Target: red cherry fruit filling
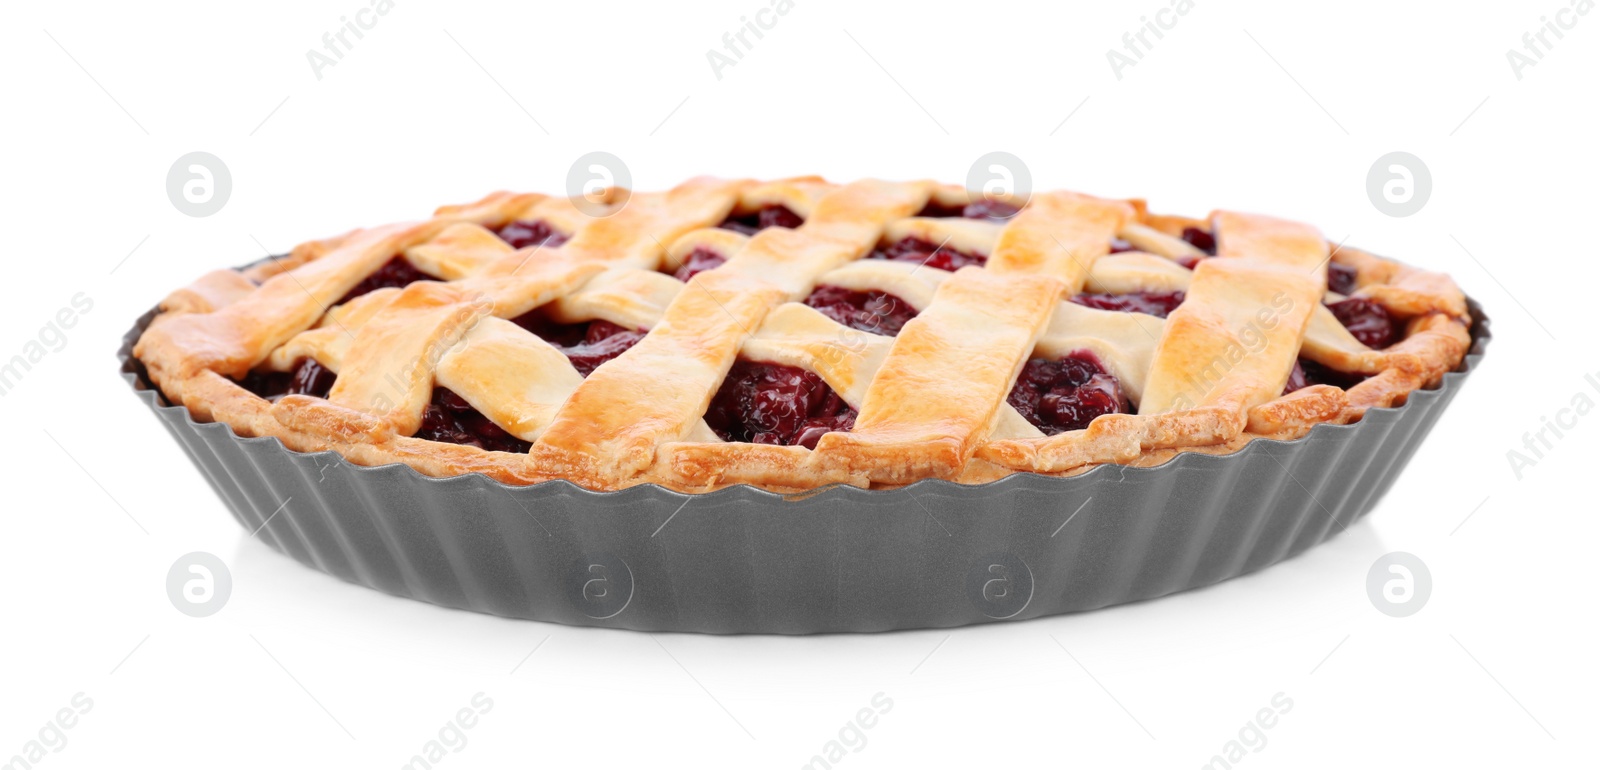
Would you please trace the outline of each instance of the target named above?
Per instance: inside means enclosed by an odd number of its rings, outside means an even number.
[[[696,248],[687,255],[682,264],[671,274],[679,281],[686,282],[696,274],[719,267],[726,262],[726,258],[720,254],[705,248]]]
[[[1106,372],[1096,357],[1088,351],[1077,351],[1060,360],[1032,359],[1025,364],[1007,400],[1021,415],[1047,435],[1086,428],[1096,417],[1106,414],[1131,412],[1131,407],[1114,376]]]
[[[590,322],[583,343],[561,348],[561,352],[566,355],[581,375],[586,377],[602,364],[617,357],[644,338],[646,331],[632,330],[604,321]]]
[[[402,255],[397,255],[354,287],[335,304],[343,304],[372,291],[385,288],[402,288],[417,281],[438,279],[417,269]]]
[[[765,206],[754,213],[743,215],[731,215],[717,227],[749,235],[753,235],[761,230],[772,227],[797,228],[805,221],[786,206],[779,205]]]
[[[1381,305],[1368,299],[1352,298],[1329,304],[1328,308],[1339,321],[1361,343],[1372,349],[1384,349],[1398,341],[1403,334],[1403,330],[1390,313]]]
[[[505,431],[471,406],[467,401],[448,389],[435,387],[431,401],[424,413],[422,425],[413,437],[434,441],[474,446],[491,451],[527,453],[532,445]]]
[[[740,359],[735,362],[712,401],[705,416],[708,425],[725,441],[814,448],[823,434],[834,431],[849,431],[853,426],[857,414],[818,375],[797,367]]]
[[[513,322],[544,340],[566,355],[580,374],[586,377],[602,364],[616,358],[643,338],[647,332],[627,329],[619,325],[603,320],[574,324],[560,324],[552,321],[542,313],[536,310],[514,319]]]
[[[532,221],[512,221],[495,232],[497,236],[516,249],[542,245],[553,248],[563,245],[568,239],[567,235],[558,231],[542,219]]]
[[[914,237],[905,238],[885,248],[880,247],[869,254],[867,258],[908,262],[949,271],[954,271],[969,265],[982,266],[987,262],[987,256],[968,253],[955,250],[947,245],[942,248],[937,244]]]
[[[1366,299],[1353,298],[1326,305],[1334,315],[1359,342],[1373,349],[1382,349],[1393,345],[1403,337],[1403,327],[1383,306]],[[1287,394],[1313,384],[1326,384],[1348,389],[1366,379],[1365,375],[1337,371],[1302,357],[1297,363],[1282,393]],[[1334,274],[1330,268],[1330,281]]]
[[[290,372],[266,372],[252,371],[240,382],[241,386],[259,396],[273,402],[286,395],[307,395],[325,399],[334,383],[336,375],[310,358],[299,359]]]
[[[1305,358],[1299,358],[1283,391],[1283,396],[1311,385],[1322,384],[1332,385],[1346,390],[1367,378],[1363,375],[1340,372]]]
[[[1327,279],[1329,290],[1345,296],[1353,294],[1357,288],[1357,272],[1355,268],[1329,261]]]
[[[917,310],[898,297],[881,291],[856,291],[836,286],[818,286],[804,303],[842,325],[855,329],[885,336],[896,336],[904,325],[917,315]]]
[[[1216,255],[1217,245],[1214,236],[1208,231],[1194,227],[1185,227],[1181,233],[1181,239],[1203,252],[1208,257]],[[1193,269],[1203,257],[1187,256],[1179,259],[1179,264],[1188,269]]]
[[[1181,239],[1210,256],[1215,256],[1217,252],[1217,245],[1213,234],[1203,229],[1195,227],[1185,227],[1181,233]]]
[[[1069,299],[1073,303],[1097,309],[1126,312],[1137,312],[1165,318],[1184,301],[1186,294],[1180,290],[1176,292],[1140,292],[1124,294],[1087,293],[1075,295]]]
[[[970,203],[952,206],[943,205],[931,199],[917,216],[932,218],[951,218],[956,217],[972,219],[1005,220],[1019,212],[1019,207],[1007,202],[982,198]]]

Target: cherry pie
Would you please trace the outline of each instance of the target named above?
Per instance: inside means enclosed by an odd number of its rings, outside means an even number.
[[[1230,452],[1257,438],[1297,439],[1317,424],[1355,422],[1368,408],[1394,406],[1459,366],[1469,344],[1467,300],[1449,278],[1330,243],[1309,225],[1222,210],[1203,220],[1150,214],[1143,203],[1052,191],[1021,201],[978,199],[958,187],[866,180],[842,186],[800,177],[773,182],[695,179],[667,192],[610,196],[603,217],[584,214],[567,198],[499,192],[473,204],[442,207],[427,221],[352,231],[236,271],[218,270],[168,297],[134,349],[152,381],[197,419],[224,422],[243,436],[274,436],[296,451],[334,450],[359,465],[405,463],[432,477],[478,472],[515,485],[561,478],[598,491],[651,482],[682,491],[706,491],[738,483],[789,492],[835,483],[888,488],[932,477],[977,484],[1022,471],[1065,476],[1105,463],[1155,465],[1182,451]]]

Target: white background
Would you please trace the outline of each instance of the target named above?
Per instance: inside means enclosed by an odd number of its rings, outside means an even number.
[[[1499,4],[1357,2],[1308,6],[1202,0],[1119,82],[1105,54],[1167,3],[881,4],[803,0],[718,81],[705,56],[764,0],[689,3],[433,4],[403,0],[319,80],[305,58],[362,0],[341,3],[76,3],[0,10],[5,280],[0,358],[14,356],[78,292],[94,302],[67,340],[4,396],[0,761],[19,751],[79,691],[95,704],[42,767],[400,767],[479,691],[495,704],[441,768],[575,765],[801,767],[880,691],[895,703],[844,768],[982,765],[1201,767],[1280,691],[1295,704],[1242,767],[1591,766],[1596,676],[1592,619],[1597,517],[1591,481],[1600,416],[1587,416],[1518,480],[1505,455],[1580,392],[1600,401],[1582,375],[1596,372],[1595,131],[1600,13],[1589,13],[1518,81],[1505,54],[1568,0]],[[691,175],[934,178],[959,183],[980,153],[1005,149],[1030,163],[1036,186],[1149,198],[1155,210],[1200,215],[1217,206],[1317,222],[1330,237],[1452,274],[1493,316],[1497,342],[1405,474],[1370,518],[1294,561],[1213,588],[1090,614],[962,630],[804,638],[649,635],[506,621],[391,598],[308,570],[247,537],[116,372],[112,353],[127,326],[168,291],[205,272],[356,226],[410,218],[499,189],[560,192],[570,162],[591,149],[625,158],[638,189],[661,189]],[[163,581],[175,558],[201,549],[231,564],[235,593],[221,614],[197,621],[173,611]],[[1421,613],[1399,621],[1377,613],[1366,596],[1365,573],[1382,553],[1414,552],[1432,569],[1434,593]],[[234,177],[231,201],[211,218],[184,217],[167,199],[163,180],[175,158],[198,149],[221,156]],[[1396,219],[1378,213],[1364,191],[1368,167],[1394,149],[1418,154],[1432,170],[1433,197],[1418,215]]]

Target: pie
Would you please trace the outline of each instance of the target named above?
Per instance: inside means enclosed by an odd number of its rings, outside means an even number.
[[[477,472],[514,485],[561,479],[598,491],[651,483],[691,493],[744,484],[777,491],[801,491],[836,484],[888,489],[931,478],[976,485],[1020,472],[1069,476],[1103,464],[1156,465],[1181,452],[1227,453],[1259,438],[1296,439],[1318,424],[1357,422],[1369,408],[1395,406],[1459,366],[1470,343],[1468,303],[1451,278],[1331,243],[1310,225],[1222,210],[1202,220],[1149,213],[1144,202],[1045,191],[1024,199],[987,197],[937,183],[864,180],[841,186],[813,177],[764,182],[697,178],[663,193],[604,191],[587,200],[498,192],[474,203],[442,207],[426,221],[355,230],[240,269],[214,271],[167,297],[134,348],[152,383],[198,420],[227,423],[238,435],[275,437],[293,451],[335,451],[359,466],[403,463],[436,478]]]

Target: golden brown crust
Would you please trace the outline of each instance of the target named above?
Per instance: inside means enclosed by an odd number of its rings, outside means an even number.
[[[579,386],[531,452],[533,465],[560,473],[582,473],[587,480],[607,486],[623,485],[655,464],[660,446],[687,438],[706,409],[721,380],[736,359],[742,342],[784,301],[802,299],[810,290],[816,277],[863,255],[880,239],[884,223],[908,216],[926,204],[927,186],[864,182],[844,187],[819,199],[809,219],[797,229],[768,228],[754,236],[721,268],[696,275],[667,308],[662,319],[641,342],[597,370]]]
[[[979,484],[1021,471],[1070,476],[1106,462],[1150,466],[1182,452],[1226,453],[1259,438],[1297,439],[1316,424],[1358,421],[1368,408],[1394,406],[1459,366],[1471,341],[1465,298],[1450,279],[1349,248],[1334,249],[1311,227],[1255,215],[1216,211],[1205,220],[1150,214],[1142,201],[1113,201],[1072,193],[1041,193],[1007,222],[915,217],[930,199],[948,207],[968,201],[966,191],[925,182],[832,184],[811,177],[765,182],[696,179],[664,193],[610,191],[604,217],[590,217],[564,198],[499,192],[469,204],[442,207],[428,221],[364,229],[307,244],[241,271],[216,271],[171,294],[134,348],[156,386],[196,418],[225,423],[240,435],[275,437],[297,452],[334,450],[358,465],[405,463],[433,477],[479,472],[512,485],[562,479],[602,491],[651,482],[690,492],[743,483],[791,493],[830,484],[893,487],[932,477]],[[722,442],[701,419],[724,374],[739,355],[816,371],[859,414],[854,431],[826,433],[815,450]],[[1104,415],[1080,431],[1046,437],[1005,402],[1019,369],[1032,356],[1059,357],[1077,349],[1093,352],[1139,405],[1139,413]],[[534,309],[564,323],[601,319],[650,331],[641,342],[584,379],[556,349],[507,320]],[[448,387],[533,449],[526,456],[412,438],[434,386]],[[920,313],[894,339],[846,328],[800,303],[818,283],[898,295]],[[1321,303],[1328,260],[1356,269],[1356,294],[1407,320],[1404,339],[1383,351],[1362,346]],[[287,371],[307,357],[339,375],[328,399],[290,395],[269,403],[234,382],[254,369]],[[876,245],[911,236],[989,257],[988,266],[947,273],[932,267],[860,258]],[[1169,318],[1096,310],[1062,301],[1078,292],[1186,291],[1189,297]],[[442,280],[376,291],[340,305],[351,288],[396,255]],[[543,220],[572,236],[564,246],[513,250],[490,231],[515,220]],[[1367,378],[1347,391],[1321,384],[1280,396],[1297,356]],[[731,213],[751,213],[783,204],[807,220],[797,229],[770,228],[750,237],[713,227]],[[728,262],[681,285],[668,274],[699,246],[728,256]],[[1186,227],[1211,228],[1220,253],[1212,260],[1180,237]],[[1113,235],[1138,249],[1108,256]]]
[[[1062,281],[1050,276],[1000,273],[968,266],[943,282],[929,308],[904,326],[869,387],[852,431],[826,433],[817,445],[813,463],[823,471],[861,475],[874,482],[904,483],[925,477],[953,478],[989,435],[1019,370],[1029,357],[1060,296]]]

